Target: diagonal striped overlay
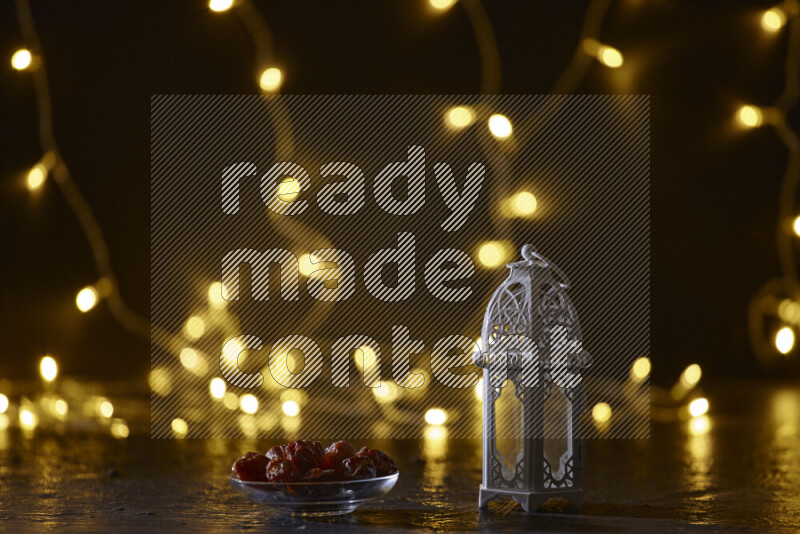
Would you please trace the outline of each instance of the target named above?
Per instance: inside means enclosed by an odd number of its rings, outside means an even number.
[[[583,377],[587,410],[602,401],[614,410],[609,422],[598,426],[588,413],[580,414],[582,438],[645,438],[649,436],[649,385],[629,379],[630,366],[637,357],[650,356],[649,96],[558,95],[440,96],[295,95],[279,96],[162,95],[151,101],[151,286],[152,438],[407,438],[424,436],[426,410],[443,409],[448,438],[479,437],[482,433],[482,401],[472,355],[490,295],[508,274],[503,264],[490,269],[479,260],[478,247],[489,240],[506,244],[509,262],[519,260],[519,247],[529,242],[569,275],[569,295],[580,317],[584,347],[593,357]],[[508,387],[498,398],[497,437],[521,437],[520,409]],[[531,217],[511,217],[506,200],[520,190],[535,194],[538,206]],[[508,139],[495,139],[487,129],[487,119],[498,112],[520,125]],[[470,106],[475,122],[456,130],[441,119],[451,106]],[[544,404],[544,420],[557,420],[564,406],[555,401]],[[562,424],[545,424],[545,438],[563,437]]]

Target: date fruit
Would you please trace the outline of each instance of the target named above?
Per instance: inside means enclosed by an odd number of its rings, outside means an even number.
[[[262,482],[267,480],[266,475],[266,469],[269,461],[267,457],[261,454],[253,452],[247,452],[244,456],[235,462],[232,467],[232,471],[240,480],[247,481],[258,481]]]

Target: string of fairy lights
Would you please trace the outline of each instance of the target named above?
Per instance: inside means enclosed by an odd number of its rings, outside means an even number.
[[[53,133],[50,96],[42,50],[30,10],[29,0],[17,0],[18,18],[26,46],[11,55],[11,66],[16,70],[32,73],[39,115],[39,135],[44,155],[26,173],[23,184],[32,195],[45,188],[50,178],[58,186],[90,244],[98,273],[98,281],[77,290],[74,304],[81,313],[88,313],[104,300],[113,316],[129,330],[150,340],[150,324],[126,306],[120,294],[103,234],[91,209],[79,191],[60,152]],[[797,0],[786,0],[758,15],[763,32],[775,35],[790,26],[784,93],[770,107],[744,103],[734,112],[735,121],[742,130],[771,126],[790,153],[780,201],[778,239],[784,283],[794,289],[797,283],[790,233],[800,236],[800,215],[793,216],[794,198],[800,174],[800,141],[785,119],[800,94],[800,18]],[[20,428],[29,431],[46,422],[63,423],[70,413],[98,421],[119,439],[130,435],[126,420],[114,417],[114,404],[95,390],[87,392],[64,380],[57,389],[58,364],[50,354],[40,358],[42,391],[34,401],[23,397],[16,404],[0,392],[0,430],[12,424],[7,412],[15,410]],[[212,365],[189,345],[215,327],[236,336],[238,322],[229,314],[205,314],[198,312],[187,319],[182,332],[168,336],[167,348],[188,373],[209,378],[208,394],[227,408],[251,417],[259,411],[259,400],[252,394],[239,396],[228,389],[223,379],[211,376]],[[620,69],[625,63],[623,52],[601,40],[599,35],[611,4],[611,0],[593,0],[588,7],[576,53],[553,89],[553,93],[572,93],[585,75],[592,60],[610,69]],[[697,393],[703,369],[697,363],[689,365],[668,392],[654,388],[652,416],[657,420],[687,419],[692,433],[702,433],[708,430],[708,400]],[[250,32],[258,55],[257,84],[265,94],[278,94],[285,80],[285,73],[274,61],[271,31],[249,0],[208,0],[208,9],[218,15],[236,9]],[[500,64],[491,24],[478,0],[427,0],[432,13],[441,16],[460,3],[464,5],[476,35],[482,63],[482,92],[491,94],[500,90]],[[786,356],[794,350],[796,325],[800,325],[800,291],[792,298],[779,301],[760,295],[752,306],[775,314],[782,322],[770,337],[772,349]],[[481,267],[492,270],[506,264],[515,247],[506,239],[476,243],[474,255]],[[534,218],[539,204],[533,191],[522,190],[500,200],[499,211],[506,218]],[[279,395],[284,429],[296,428],[304,401],[303,391],[285,391]],[[444,125],[454,132],[470,127],[478,120],[474,109],[456,104],[443,115]],[[487,132],[499,143],[514,138],[513,119],[496,112],[486,119]],[[399,392],[389,380],[372,392],[389,419],[395,414],[391,407]],[[631,366],[629,379],[632,384],[646,384],[652,367],[648,356],[641,356]],[[599,402],[590,409],[594,425],[601,429],[610,425],[614,409],[608,402]],[[449,414],[442,408],[429,408],[423,418],[441,439]],[[150,374],[150,386],[155,395],[169,395],[171,387],[167,371],[156,368]],[[208,309],[222,310],[219,281],[209,286]],[[182,416],[173,418],[171,428],[177,437],[188,435],[190,422]],[[377,357],[368,347],[363,347],[363,359],[357,358],[355,364],[363,368]],[[285,201],[295,190],[289,178],[278,192]],[[766,344],[755,338],[753,344],[758,354]],[[757,337],[767,332],[751,326],[751,334]],[[481,384],[477,384],[476,398],[481,400]],[[284,140],[283,149],[291,146],[291,139]],[[70,405],[79,404],[80,410],[70,410]]]

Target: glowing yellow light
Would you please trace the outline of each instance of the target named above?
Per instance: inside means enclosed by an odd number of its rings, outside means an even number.
[[[635,360],[632,366],[630,371],[630,375],[631,379],[635,382],[640,382],[646,379],[649,375],[651,371],[651,363],[648,357],[640,357]]]
[[[485,266],[491,268],[497,267],[505,262],[507,258],[507,248],[504,243],[497,241],[489,241],[482,244],[481,245],[478,250],[478,260]]]
[[[5,430],[10,426],[10,419],[8,415],[0,413],[0,431]]]
[[[65,416],[68,412],[69,407],[67,402],[63,399],[57,399],[54,404],[54,409],[57,414],[61,416]]]
[[[770,32],[778,32],[785,24],[787,19],[784,11],[779,7],[774,7],[764,12],[761,18],[761,24],[763,29]]]
[[[737,113],[737,119],[743,126],[751,128],[760,126],[763,122],[763,113],[761,109],[757,107],[749,105],[745,105],[740,107]]]
[[[710,428],[710,420],[707,415],[703,415],[696,417],[692,418],[689,423],[689,433],[696,436],[706,434]]]
[[[188,425],[186,421],[180,418],[174,418],[171,423],[171,427],[174,432],[179,435],[185,435],[188,431]]]
[[[525,191],[516,194],[512,199],[511,206],[515,214],[519,216],[528,216],[534,213],[537,207],[537,202],[536,198],[532,193]]]
[[[795,342],[795,336],[793,330],[788,327],[782,327],[777,333],[775,337],[775,345],[778,351],[782,354],[788,354],[792,349]]]
[[[317,260],[319,259],[307,253],[301,255],[298,259],[298,266],[300,274],[304,276],[309,276],[313,272],[319,269],[319,266]]]
[[[357,350],[353,352],[356,366],[362,369],[366,366],[369,370],[379,362],[376,354],[373,349],[368,346],[362,346]],[[361,357],[363,352],[363,358]]]
[[[587,55],[595,57],[601,64],[611,68],[616,68],[621,67],[624,61],[622,53],[615,48],[601,43],[594,39],[588,38],[583,40],[582,45],[583,50]]]
[[[5,413],[7,410],[9,406],[9,400],[7,396],[3,394],[0,394],[0,413]]]
[[[166,396],[171,391],[171,385],[169,373],[165,368],[157,368],[151,370],[149,377],[149,384],[153,392],[161,396]]]
[[[29,410],[24,409],[20,411],[19,417],[21,426],[26,429],[31,429],[36,427],[38,423],[38,416]]]
[[[686,388],[690,388],[696,385],[700,380],[702,376],[702,371],[701,367],[697,364],[692,364],[686,367],[681,375],[680,380],[681,384]]]
[[[483,378],[480,378],[477,384],[476,384],[474,392],[475,396],[478,400],[482,402],[483,400]]]
[[[87,286],[78,292],[75,300],[77,308],[82,312],[87,312],[96,306],[98,299],[98,292],[91,286]]]
[[[210,285],[208,291],[208,300],[211,307],[216,308],[221,308],[225,306],[228,302],[222,297],[223,291],[223,285],[219,282],[215,282]]]
[[[474,120],[474,112],[468,107],[458,106],[450,109],[445,116],[446,123],[452,128],[459,129],[469,126]]]
[[[435,9],[443,11],[448,9],[455,4],[457,0],[429,0],[430,5]]]
[[[17,70],[22,70],[27,69],[31,65],[32,61],[32,55],[29,50],[25,49],[19,49],[12,55],[11,62],[12,67]]]
[[[623,64],[623,56],[620,51],[612,47],[603,44],[597,52],[597,59],[606,66],[612,68],[620,68]]]
[[[291,202],[297,199],[300,193],[300,186],[298,181],[292,177],[286,177],[279,183],[276,195],[282,200],[286,202]]]
[[[242,396],[240,400],[240,407],[242,411],[248,414],[254,414],[258,409],[259,404],[257,398],[251,394],[247,394]]]
[[[129,428],[126,423],[123,419],[114,419],[110,427],[110,431],[113,437],[120,439],[128,438],[129,434]]]
[[[693,400],[689,405],[689,413],[694,417],[698,417],[705,414],[709,408],[709,403],[707,399],[702,397]]]
[[[31,168],[27,175],[26,185],[29,191],[34,191],[42,186],[46,178],[48,170],[46,166],[41,163],[38,163]]]
[[[282,406],[282,410],[284,414],[290,417],[294,417],[298,415],[300,411],[300,408],[297,402],[291,400],[283,403]]]
[[[609,404],[604,402],[601,402],[594,405],[592,409],[592,416],[595,422],[601,424],[605,423],[609,421],[612,415],[612,409]]]
[[[778,315],[780,319],[788,323],[796,323],[800,322],[800,303],[794,301],[790,299],[783,299],[778,307]]]
[[[503,115],[499,114],[493,114],[488,121],[488,127],[492,135],[498,139],[505,139],[511,136],[513,129],[512,125],[509,119]]]
[[[442,425],[446,422],[447,416],[444,410],[436,408],[434,408],[426,411],[424,418],[427,423],[431,425],[438,426]]]
[[[372,389],[373,394],[379,402],[387,403],[395,400],[398,396],[398,390],[394,383],[390,381],[384,381],[377,387]]]
[[[56,362],[51,356],[46,356],[41,359],[40,364],[40,373],[43,378],[47,381],[51,381],[55,379],[58,373],[58,367]]]
[[[201,317],[195,316],[191,316],[187,321],[184,327],[184,331],[187,337],[192,339],[196,339],[202,336],[205,332],[205,323]]]
[[[797,236],[800,236],[800,215],[799,215],[794,219],[793,226],[793,230]]]
[[[102,417],[109,418],[114,414],[114,408],[112,403],[106,400],[101,402],[99,406],[99,412]]]
[[[224,394],[223,399],[223,404],[227,409],[231,410],[235,410],[239,405],[239,397],[234,393],[229,391]]]
[[[211,380],[209,387],[210,393],[213,398],[217,399],[221,399],[224,397],[226,390],[226,385],[224,380],[218,377]]]
[[[210,10],[217,12],[223,12],[229,10],[233,5],[233,0],[210,0],[208,5]]]
[[[199,356],[196,351],[190,348],[184,348],[181,352],[179,358],[181,363],[186,369],[191,370],[195,369],[198,365]]]
[[[281,70],[275,67],[271,67],[264,70],[261,75],[259,80],[259,84],[262,90],[270,92],[275,91],[281,86],[283,76]]]

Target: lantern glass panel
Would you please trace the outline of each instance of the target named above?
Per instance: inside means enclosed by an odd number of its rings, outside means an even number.
[[[562,392],[561,388],[553,387],[549,396],[544,405],[543,450],[543,456],[549,465],[552,478],[555,483],[561,482],[567,471],[569,461],[573,455],[572,416],[572,405]]]
[[[513,482],[517,473],[517,466],[523,456],[523,441],[522,437],[523,421],[523,406],[516,394],[514,383],[510,380],[506,380],[499,396],[495,402],[495,457],[500,466],[500,472],[506,481]]]

